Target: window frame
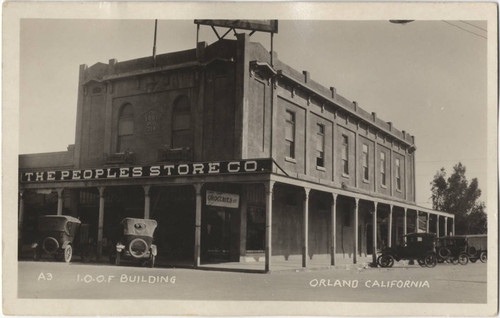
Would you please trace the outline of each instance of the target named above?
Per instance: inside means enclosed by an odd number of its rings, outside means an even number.
[[[396,189],[397,191],[401,191],[402,190],[401,177],[401,169],[400,158],[395,158],[395,167]]]
[[[387,181],[386,176],[387,178],[386,171],[386,162],[387,164],[386,157],[386,153],[383,151],[381,151],[380,154],[380,164],[381,182],[381,186],[385,188],[386,186],[387,188]]]
[[[317,123],[316,128],[317,126],[316,139],[317,137],[316,148],[316,167],[323,168],[325,168],[325,125],[321,123]],[[318,149],[318,141],[322,141],[320,145],[321,149]]]
[[[362,162],[363,180],[365,181],[369,181],[369,147],[367,144],[363,143],[362,146]]]
[[[116,133],[117,133],[116,153],[124,153],[128,151],[133,152],[133,150],[128,147],[122,150],[123,144],[129,144],[123,141],[128,140],[132,140],[135,132],[135,121],[134,110],[133,105],[129,103],[124,103],[121,107],[118,114],[117,127]],[[121,133],[121,128],[124,122],[127,122],[131,124],[131,133]],[[126,109],[127,110],[131,108],[131,112],[124,113]]]
[[[287,152],[285,156],[286,158],[294,160],[295,158],[295,151],[296,129],[296,114],[294,111],[287,109],[286,112],[287,116],[285,118],[285,143],[286,151]],[[286,131],[289,125],[290,125],[292,131],[291,133],[292,137],[291,135],[292,140],[288,140]]]
[[[349,174],[349,138],[347,134],[342,134],[341,137],[341,153],[342,171],[342,175],[348,178]],[[345,159],[344,157],[345,154]]]

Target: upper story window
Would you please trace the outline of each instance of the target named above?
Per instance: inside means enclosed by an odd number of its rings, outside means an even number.
[[[395,165],[396,185],[396,189],[400,191],[401,189],[401,173],[400,160],[401,159],[397,158],[395,160]]]
[[[131,152],[133,151],[134,125],[134,112],[132,104],[125,104],[121,109],[119,113],[118,126],[118,134],[117,151],[120,152],[127,152],[125,151]]]
[[[190,103],[189,99],[185,96],[179,96],[174,103],[172,118],[172,148],[192,148],[192,142],[191,117]]]
[[[292,112],[287,110],[285,120],[286,120],[285,133],[285,155],[290,158],[295,158],[295,113]]]
[[[347,135],[342,135],[342,146],[341,153],[342,167],[343,171],[342,169],[343,174],[348,175],[349,175],[349,162],[348,158],[349,148],[349,140]]]
[[[325,165],[324,155],[325,137],[325,126],[321,124],[317,124],[316,145],[316,165],[319,167],[324,167]]]
[[[363,144],[362,147],[362,156],[363,174],[363,179],[365,180],[369,180],[369,164],[368,150],[368,146],[365,144]]]
[[[381,180],[381,184],[382,186],[386,186],[386,155],[384,152],[380,152],[380,164]]]

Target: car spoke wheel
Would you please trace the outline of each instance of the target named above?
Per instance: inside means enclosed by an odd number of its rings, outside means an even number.
[[[484,263],[488,262],[487,261],[487,254],[484,250],[482,253],[481,251],[480,257],[480,261]]]
[[[437,263],[437,258],[436,254],[432,253],[430,253],[426,255],[424,259],[425,265],[430,268],[435,267]]]
[[[465,265],[467,264],[469,259],[468,258],[467,254],[465,253],[460,253],[458,257],[458,261],[460,263],[458,264]]]
[[[64,250],[64,260],[67,264],[68,263],[71,261],[73,252],[72,251],[72,246],[68,244]]]
[[[394,260],[393,256],[389,255],[381,255],[378,259],[377,261],[379,265],[383,268],[390,267],[392,267],[394,263]]]
[[[445,247],[441,247],[438,252],[439,257],[443,259],[448,259],[451,255],[451,251],[449,249]]]
[[[120,253],[117,253],[115,259],[115,265],[120,265],[120,261],[121,255]]]

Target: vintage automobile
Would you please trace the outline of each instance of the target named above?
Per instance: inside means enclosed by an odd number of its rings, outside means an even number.
[[[474,263],[479,259],[483,263],[487,262],[487,234],[480,234],[478,235],[466,235],[467,245],[468,243],[467,253],[471,262]]]
[[[467,240],[465,236],[446,236],[438,238],[437,245],[438,262],[442,262],[446,261],[453,264],[458,264],[465,265],[468,263],[469,259],[467,252],[468,248]]]
[[[394,248],[390,247],[382,250],[381,255],[377,258],[377,262],[380,267],[392,267],[395,261],[406,260],[412,261],[417,260],[419,265],[423,267],[432,267],[436,266],[437,260],[437,256],[435,250],[435,234],[429,233],[412,233],[404,236],[403,237],[404,244],[398,246]]]
[[[54,256],[58,261],[63,261],[67,263],[71,261],[73,254],[73,242],[78,229],[81,223],[79,219],[65,215],[46,215],[44,216],[40,216],[38,222],[38,240],[32,244],[34,260],[39,260],[44,253]]]
[[[155,260],[157,253],[157,248],[155,244],[153,244],[153,235],[158,223],[151,219],[125,218],[120,223],[120,236],[110,255],[110,262],[119,265],[125,259],[140,261],[144,265],[148,265],[152,268],[155,264]]]

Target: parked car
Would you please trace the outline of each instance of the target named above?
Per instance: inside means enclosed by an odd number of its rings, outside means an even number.
[[[34,260],[39,260],[44,253],[54,256],[58,261],[63,261],[67,263],[71,261],[73,254],[73,241],[81,222],[76,218],[65,215],[47,215],[39,217],[38,223],[38,236],[37,241],[32,244]]]
[[[386,248],[382,250],[381,255],[377,258],[377,262],[380,267],[392,267],[395,261],[406,260],[412,261],[417,260],[420,266],[433,267],[437,264],[437,256],[435,250],[435,234],[429,233],[414,233],[403,236],[404,243],[394,248],[392,247]]]
[[[153,244],[153,235],[158,223],[151,219],[125,218],[120,222],[120,236],[110,255],[110,262],[119,266],[123,259],[139,261],[144,265],[149,265],[150,267],[154,267],[156,255],[157,255],[157,248],[155,244]]]
[[[487,234],[480,234],[478,235],[466,235],[466,239],[468,244],[467,254],[468,252],[469,260],[474,264],[478,259],[483,263],[487,262]]]
[[[467,253],[468,247],[467,240],[465,236],[446,236],[438,238],[437,246],[438,262],[442,262],[446,261],[451,263],[456,264],[466,265],[469,261],[469,257]]]

